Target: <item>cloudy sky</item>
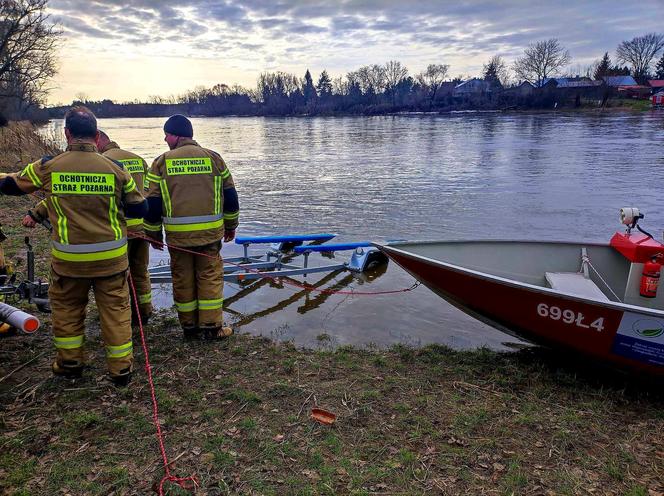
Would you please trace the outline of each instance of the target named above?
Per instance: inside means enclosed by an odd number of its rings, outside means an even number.
[[[572,68],[587,65],[607,51],[613,54],[619,42],[647,32],[664,30],[664,0],[556,0],[262,0],[49,0],[49,11],[63,28],[64,38],[60,51],[60,72],[50,99],[51,103],[68,103],[80,92],[93,99],[110,98],[117,101],[144,99],[151,95],[177,94],[200,85],[209,86],[221,82],[254,87],[259,72],[280,70],[301,74],[309,67],[315,79],[323,68],[336,77],[365,64],[399,60],[415,74],[431,63],[449,63],[451,76],[480,74],[483,62],[497,53],[512,61],[531,42],[556,36],[568,48],[573,58]]]

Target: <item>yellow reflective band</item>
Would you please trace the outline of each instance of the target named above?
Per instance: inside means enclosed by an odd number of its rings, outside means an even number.
[[[223,298],[219,299],[205,300],[198,300],[198,306],[199,310],[214,310],[219,309],[223,307]]]
[[[70,194],[75,195],[113,195],[115,191],[115,178],[114,174],[102,173],[77,173],[53,172],[51,174],[52,184],[51,189],[53,194],[64,195]]]
[[[126,218],[126,223],[127,227],[132,227],[139,226],[143,224],[143,219],[139,218],[136,219],[132,218],[128,218],[127,220]]]
[[[165,224],[164,228],[166,232],[183,232],[198,231],[223,227],[224,223],[224,219],[220,219],[220,220],[209,222],[186,224]]]
[[[177,175],[212,174],[212,163],[211,158],[206,157],[204,158],[184,158],[166,159],[166,173],[170,176]]]
[[[221,189],[222,181],[220,176],[214,176],[214,214],[219,214],[221,210]]]
[[[226,168],[222,171],[221,175],[222,179],[227,179],[231,175],[229,170],[230,169]]]
[[[118,218],[118,212],[117,205],[115,200],[115,196],[111,196],[109,204],[109,218],[111,226],[115,236],[115,240],[119,240],[122,236],[122,232],[120,226]]]
[[[161,177],[150,172],[148,172],[145,178],[147,181],[159,183],[161,181]]]
[[[143,181],[143,185],[144,191],[147,191],[149,188],[149,181],[147,177],[145,177]]]
[[[142,159],[120,159],[119,162],[123,164],[124,168],[131,174],[138,173],[144,173],[144,165]]]
[[[151,224],[147,222],[144,222],[143,227],[144,225],[144,229],[148,231],[161,232],[162,228],[162,224]]]
[[[228,213],[224,212],[223,216],[225,220],[231,220],[238,219],[239,217],[239,211],[236,211],[238,212]]]
[[[161,180],[161,187],[162,197],[166,213],[166,217],[172,217],[172,209],[171,200],[167,185],[165,180]]]
[[[68,233],[67,220],[61,207],[58,198],[54,196],[51,196],[51,201],[56,212],[57,218],[58,233],[61,244],[68,244]]]
[[[176,307],[179,312],[188,312],[196,310],[198,308],[196,299],[195,301],[186,302],[183,303],[181,302],[174,301]]]
[[[83,262],[107,260],[119,257],[127,253],[127,246],[125,243],[122,247],[111,250],[91,253],[65,253],[52,247],[51,255],[61,260],[75,262]]]
[[[125,357],[129,355],[133,352],[133,345],[132,341],[125,344],[116,346],[108,345],[106,347],[106,358],[121,358]]]
[[[27,176],[34,186],[40,188],[44,185],[39,179],[34,171],[35,164],[39,164],[39,162],[35,162],[27,165],[23,170],[21,174],[23,176]]]
[[[132,177],[127,183],[123,188],[124,193],[128,193],[135,189],[136,189],[136,184]]]
[[[146,304],[151,302],[151,291],[150,293],[144,294],[139,294],[138,296],[139,304]]]
[[[54,343],[56,348],[61,349],[74,349],[79,348],[83,346],[85,335],[77,335],[79,336],[65,337],[54,337]]]

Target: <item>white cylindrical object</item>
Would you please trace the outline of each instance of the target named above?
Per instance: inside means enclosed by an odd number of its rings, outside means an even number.
[[[620,220],[622,224],[628,225],[632,224],[633,220],[639,218],[640,213],[638,208],[630,207],[625,207],[620,209]]]
[[[7,323],[16,328],[27,333],[32,333],[38,330],[40,326],[39,320],[35,317],[14,307],[11,306],[4,303],[0,303],[0,321]]]

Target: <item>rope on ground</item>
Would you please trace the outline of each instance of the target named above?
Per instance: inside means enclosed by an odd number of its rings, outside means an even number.
[[[352,290],[336,290],[316,288],[312,286],[292,280],[287,279],[283,276],[273,275],[263,275],[263,277],[274,280],[278,280],[288,285],[296,287],[307,291],[325,294],[333,294],[359,296],[371,296],[393,294],[409,292],[415,289],[422,283],[415,281],[413,285],[407,288],[393,290],[379,291],[368,291],[364,292]],[[131,237],[140,239],[166,247],[170,250],[174,250],[215,259],[220,255],[214,256],[180,247],[173,246],[161,241],[156,240],[136,233],[127,233]],[[244,268],[250,272],[261,274],[260,270]],[[226,262],[232,265],[242,267],[242,263]]]
[[[151,365],[149,359],[149,354],[142,323],[135,286],[130,273],[128,279],[133,297],[134,307],[137,318],[145,361],[145,368],[149,384],[152,404],[153,420],[155,427],[165,473],[159,484],[158,493],[160,496],[164,496],[164,485],[167,481],[177,484],[185,490],[192,489],[188,481],[193,484],[193,488],[197,488],[199,484],[197,479],[194,474],[187,477],[178,477],[170,473],[170,464],[166,452],[163,434],[159,420],[158,409],[158,403],[156,397]]]

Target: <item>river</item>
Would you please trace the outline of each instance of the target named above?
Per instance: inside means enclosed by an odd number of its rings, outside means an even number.
[[[233,175],[241,198],[241,235],[314,232],[338,232],[338,240],[441,239],[497,238],[606,241],[619,226],[618,210],[626,206],[637,206],[647,215],[642,225],[660,238],[664,221],[664,112],[620,113],[468,113],[374,117],[315,118],[192,118],[196,140],[223,155]],[[253,290],[226,283],[227,317],[240,331],[286,339],[305,346],[356,344],[385,346],[399,342],[415,345],[442,343],[457,348],[489,347],[503,350],[503,343],[517,341],[468,317],[422,287],[409,293],[371,297],[307,294],[293,287],[259,283]],[[149,162],[166,149],[162,133],[163,118],[101,119],[99,125],[124,148],[142,155]],[[357,277],[340,274],[322,286],[378,291],[410,286],[414,280],[392,263],[386,272]],[[155,291],[160,306],[171,306],[168,287]],[[237,246],[224,246],[223,255],[235,254]],[[321,276],[309,276],[308,282],[316,282]]]

